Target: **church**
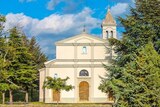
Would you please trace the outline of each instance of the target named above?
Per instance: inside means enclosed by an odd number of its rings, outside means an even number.
[[[71,90],[67,92],[68,91],[62,91],[59,95],[60,97],[59,102],[62,103],[82,103],[86,102],[91,103],[105,103],[110,102],[109,94],[103,93],[98,89],[101,80],[99,76],[104,77],[106,72],[107,72],[104,67],[103,64],[105,64],[110,65],[109,61],[111,57],[115,55],[113,51],[111,50],[111,46],[109,46],[108,39],[109,38],[114,37],[112,38],[117,38],[116,29],[116,22],[112,16],[112,15],[109,8],[105,18],[102,23],[102,37],[94,36],[90,34],[88,34],[85,30],[81,33],[77,35],[65,39],[60,41],[55,42],[56,48],[56,58],[47,62],[45,62],[45,68],[39,70],[40,78],[39,85],[40,83],[39,100],[40,102],[51,103],[56,103],[55,94],[53,90],[49,89],[43,89],[43,83],[45,79],[47,76],[54,77],[64,78],[68,77],[70,78],[67,82],[68,86],[70,83],[75,88]]]

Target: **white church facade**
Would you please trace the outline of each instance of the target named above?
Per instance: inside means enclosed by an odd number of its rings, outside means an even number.
[[[40,74],[40,89],[39,98],[40,102],[44,101],[46,103],[56,103],[53,90],[49,89],[43,89],[43,83],[46,77],[48,76],[52,77],[57,76],[61,78],[65,78],[67,77],[71,78],[67,81],[67,84],[70,84],[74,86],[74,89],[71,90],[67,92],[68,91],[61,91],[60,96],[59,102],[62,103],[79,103],[83,102],[96,103],[102,103],[109,102],[109,98],[107,94],[101,92],[98,88],[99,84],[100,86],[100,80],[101,82],[100,76],[104,77],[106,72],[107,72],[104,67],[103,64],[105,64],[110,65],[109,60],[111,57],[112,52],[107,39],[111,37],[116,38],[116,22],[113,18],[109,9],[106,17],[103,21],[102,26],[102,38],[97,37],[89,34],[84,31],[81,34],[62,40],[55,43],[56,47],[56,58],[47,62],[45,62],[45,68],[39,70]]]

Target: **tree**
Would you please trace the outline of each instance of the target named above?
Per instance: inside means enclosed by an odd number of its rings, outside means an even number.
[[[53,78],[48,76],[47,78],[46,76],[46,81],[44,81],[44,83],[43,87],[46,88],[51,89],[57,93],[58,93],[60,93],[61,91],[62,90],[69,91],[74,88],[73,87],[72,85],[68,85],[67,86],[66,81],[70,78],[68,77],[64,79],[58,78]],[[57,105],[59,101],[58,99],[60,99],[58,97],[61,97],[59,96],[58,95],[58,94],[57,95],[57,99],[56,97],[57,101]]]
[[[37,71],[37,80],[35,81],[35,85],[36,83],[38,87],[34,88],[33,88],[29,91],[31,91],[31,101],[35,100],[34,101],[36,100],[33,98],[35,95],[36,93],[38,95],[39,94],[38,91],[35,91],[36,90],[39,90],[39,71],[38,70],[44,67],[44,62],[48,61],[47,60],[47,58],[43,52],[42,52],[40,47],[36,41],[36,39],[37,38],[33,37],[29,40],[28,47],[29,47],[29,51],[33,56],[32,60],[33,60],[36,65],[35,64]],[[33,91],[34,91],[34,95],[33,96]]]
[[[149,107],[156,107],[160,106],[160,83],[157,81],[160,81],[160,55],[155,51],[152,43],[149,43],[136,54],[136,56],[135,60],[131,62],[126,64],[125,67],[119,75],[117,75],[112,73],[110,73],[114,75],[108,77],[108,78],[103,79],[99,88],[100,89],[104,92],[107,92],[112,91],[114,94],[118,99],[117,106],[124,107],[129,107],[130,105],[134,106]],[[110,82],[105,82],[108,81]],[[107,85],[107,89],[106,87]]]
[[[4,28],[5,19],[6,18],[0,15],[0,78],[1,76],[0,84],[4,85],[1,87],[0,88],[0,92],[6,92],[3,90],[8,90],[8,88],[9,86],[10,102],[11,104],[13,101],[13,96],[12,92],[17,89],[21,91],[26,93],[26,102],[28,102],[28,92],[32,89],[37,90],[38,84],[39,75],[38,70],[39,69],[42,67],[44,67],[44,62],[48,60],[47,59],[43,52],[42,54],[40,47],[36,42],[36,39],[33,37],[31,40],[27,38],[24,33],[16,27],[13,28],[8,31],[10,32],[4,32],[3,28]],[[6,86],[6,89],[3,88]],[[5,35],[6,33],[7,35],[7,36]],[[8,83],[8,87],[7,86]]]
[[[36,64],[36,68],[39,69],[43,68],[44,66],[44,62],[47,61],[47,58],[43,52],[41,52],[41,48],[40,47],[36,41],[36,38],[34,37],[33,36],[29,42],[29,52],[32,53],[33,57],[33,60]]]
[[[2,104],[6,103],[5,102],[5,93],[9,88],[8,84],[4,83],[0,83],[0,90],[2,93]]]
[[[6,80],[8,76],[8,74],[6,72],[6,68],[8,64],[8,62],[6,60],[7,51],[5,47],[6,45],[5,38],[4,37],[4,33],[3,35],[4,31],[4,29],[3,31],[4,27],[5,17],[0,15],[0,79],[1,77],[0,84],[0,92],[2,92],[2,102],[4,105],[5,101],[5,93],[9,88],[8,84]]]
[[[150,106],[155,106],[155,101],[157,106],[159,102],[156,102],[159,98],[158,96],[155,96],[155,100],[152,96],[143,97],[147,95],[145,95],[146,90],[140,94],[140,93],[136,94],[135,89],[138,87],[139,89],[144,89],[143,85],[141,85],[141,81],[138,81],[138,75],[136,79],[136,75],[132,73],[134,72],[138,74],[140,74],[139,69],[136,64],[137,64],[141,63],[135,61],[140,61],[136,58],[140,58],[140,50],[146,51],[142,49],[149,43],[152,43],[154,47],[152,51],[152,52],[156,50],[159,54],[160,53],[159,48],[160,50],[160,5],[159,7],[160,1],[158,0],[142,0],[140,1],[136,1],[136,6],[135,8],[131,8],[131,14],[126,17],[125,19],[121,18],[119,18],[120,22],[121,22],[125,29],[125,31],[121,40],[112,39],[114,38],[109,39],[111,45],[114,45],[116,54],[117,52],[117,58],[112,60],[114,61],[113,62],[111,66],[109,66],[105,65],[106,71],[107,69],[106,78],[102,78],[102,81],[100,86],[99,89],[106,93],[110,91],[113,95],[115,99],[115,103],[119,104],[117,106],[123,107],[132,106],[137,106],[136,103],[140,105],[142,100],[146,107],[149,106],[147,103],[150,102]],[[157,72],[157,82],[158,80],[159,73],[154,68],[158,69],[160,67],[155,63],[156,61],[151,64],[155,67],[149,67],[155,72]],[[150,74],[143,74],[147,77],[143,77],[146,79],[150,76],[152,72],[148,68],[146,72],[150,72]],[[152,93],[156,93],[155,89],[152,91],[148,89],[151,88],[151,85],[146,88]],[[156,52],[154,59],[158,61],[158,55]],[[144,63],[144,67],[150,66],[149,63]],[[159,84],[153,84],[154,88],[157,89],[158,85]],[[138,97],[139,101],[135,101],[135,96]],[[147,102],[148,97],[151,97],[148,101]],[[134,84],[134,79],[137,83],[137,85],[135,82]],[[151,79],[155,80],[154,79],[153,76]],[[140,70],[142,73],[143,71],[144,70]],[[139,95],[143,96],[141,97],[137,95]],[[148,79],[148,84],[149,84],[149,80]],[[128,72],[131,70],[132,72]],[[154,57],[149,57],[152,58]]]
[[[9,68],[10,73],[11,71],[12,76],[10,76],[11,81],[21,88],[26,94],[25,100],[28,104],[28,93],[29,89],[34,87],[36,86],[35,82],[37,79],[37,72],[35,64],[33,60],[32,59],[33,57],[31,53],[29,53],[29,49],[26,45],[27,42],[25,41],[24,40],[25,37],[22,34],[15,26],[14,28],[10,30],[9,42],[9,46],[12,47],[12,50],[8,59],[10,59],[11,64]],[[11,96],[13,95],[11,94],[10,94]]]
[[[2,94],[2,104],[6,103],[5,102],[5,95],[6,91],[10,90],[9,89],[9,85],[6,79],[8,78],[8,73],[7,72],[3,70],[3,72],[1,69],[0,76],[1,80],[0,81],[0,91]]]

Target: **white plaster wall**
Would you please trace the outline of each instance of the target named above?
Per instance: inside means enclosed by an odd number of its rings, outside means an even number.
[[[103,68],[95,68],[94,71],[94,98],[107,98],[106,94],[101,92],[98,88],[100,84],[101,79],[98,77],[100,76],[104,77],[105,75],[106,70]]]
[[[74,78],[74,68],[50,68],[49,71],[49,75],[52,77],[54,77],[54,74],[57,73],[58,75],[58,77],[62,78],[66,78],[68,76],[70,78],[67,82],[68,85],[70,85],[70,84],[74,86],[75,83]],[[61,94],[61,98],[74,98],[74,89],[71,89],[73,90],[66,92],[68,91],[62,91]],[[49,94],[52,95],[52,91],[51,90]]]
[[[94,59],[105,59],[105,54],[106,50],[104,46],[95,46],[94,49]]]
[[[82,38],[78,38],[74,41],[77,43],[92,43],[93,39],[92,39],[85,37],[80,37]]]
[[[45,69],[41,70],[39,72],[40,77],[39,82],[39,101],[42,102],[43,100],[44,95],[43,88],[43,84],[45,77]]]
[[[56,46],[56,59],[74,59],[74,46]]]

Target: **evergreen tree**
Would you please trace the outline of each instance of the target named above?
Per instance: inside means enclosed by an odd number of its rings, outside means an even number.
[[[115,99],[115,104],[116,102],[117,106],[123,107],[138,106],[144,106],[148,107],[152,106],[155,107],[159,106],[159,97],[154,94],[158,94],[156,90],[160,91],[159,90],[159,87],[160,88],[158,83],[160,76],[159,72],[160,72],[158,64],[159,56],[158,54],[160,49],[160,5],[159,7],[160,1],[158,0],[144,0],[140,1],[136,1],[136,6],[135,8],[131,8],[131,14],[126,17],[126,19],[120,18],[119,19],[124,27],[125,31],[121,40],[117,40],[112,38],[109,40],[111,44],[115,46],[115,51],[117,54],[117,58],[114,60],[112,65],[110,66],[105,65],[105,68],[110,72],[106,73],[106,78],[102,78],[102,81],[100,86],[99,89],[106,93],[112,93]],[[143,68],[148,67],[145,72],[144,68],[142,70],[138,65],[143,62]],[[151,43],[149,42],[153,43],[154,48],[153,49],[151,45],[149,46],[145,46],[146,44]],[[143,53],[145,52],[145,53],[150,56],[146,57]],[[151,63],[147,62],[151,59]],[[151,56],[151,54],[154,54],[154,57]],[[143,50],[139,53],[140,49],[141,49]],[[144,46],[146,49],[142,49]],[[151,50],[151,53],[147,52]],[[148,69],[152,69],[154,71],[152,71]],[[151,83],[153,85],[147,85]],[[154,51],[155,49],[158,53]],[[150,47],[150,50],[147,48]],[[145,58],[141,57],[145,56]],[[155,77],[152,76],[154,75]],[[152,78],[147,78],[150,77]]]
[[[36,68],[39,69],[43,68],[44,66],[44,62],[47,61],[47,58],[44,53],[41,52],[41,49],[39,45],[37,44],[35,36],[34,38],[33,36],[29,42],[29,52],[32,53],[33,57],[33,60],[36,64]]]
[[[38,87],[34,88],[33,87],[30,91],[31,95],[31,101],[35,101],[36,100],[37,102],[37,98],[35,98],[35,94],[36,95],[38,96],[39,94],[39,90],[38,92],[39,88],[39,71],[38,70],[44,67],[44,62],[47,61],[47,58],[44,53],[42,53],[41,49],[37,42],[36,43],[36,38],[34,37],[32,37],[30,41],[29,39],[28,48],[29,46],[29,51],[33,56],[32,60],[33,60],[36,65],[35,64],[37,71],[37,81],[35,81],[35,85],[36,83]]]
[[[114,75],[111,76],[111,74],[108,78],[104,78],[99,88],[100,89],[104,92],[109,92],[110,90],[114,94],[118,101],[119,102],[116,102],[118,107],[128,107],[132,106],[141,107],[159,107],[160,105],[160,82],[157,81],[160,81],[160,56],[155,50],[152,43],[149,43],[139,52],[135,55],[136,57],[134,61],[130,61],[132,62],[126,64],[123,70],[120,70],[123,72],[119,72],[119,75],[115,73],[116,74],[110,73]]]
[[[29,53],[29,49],[26,45],[26,42],[24,42],[24,35],[22,35],[20,31],[18,31],[16,27],[12,29],[11,28],[9,39],[9,44],[12,48],[12,58],[10,55],[11,65],[9,69],[13,75],[11,76],[10,77],[12,81],[13,82],[19,86],[26,94],[26,99],[25,97],[27,104],[28,102],[28,93],[29,89],[34,87],[37,85],[33,82],[35,82],[37,78],[37,73],[35,64],[33,60],[32,59],[33,57],[31,53]]]
[[[38,92],[38,88],[34,88],[38,86],[39,74],[38,69],[39,69],[45,66],[44,65],[43,63],[47,60],[46,56],[42,53],[40,48],[38,44],[37,45],[36,40],[34,37],[30,40],[19,30],[15,27],[10,30],[9,35],[8,37],[5,36],[5,32],[3,30],[4,26],[3,25],[5,22],[5,17],[4,17],[0,15],[0,79],[1,77],[0,84],[0,92],[3,92],[3,98],[5,93],[8,89],[9,91],[10,99],[10,103],[14,102],[13,101],[13,94],[12,94],[14,90],[20,89],[21,92],[25,92],[26,94],[26,102],[28,102],[28,92],[33,88],[36,93]],[[31,93],[33,93],[32,90]]]
[[[5,101],[5,92],[9,89],[9,85],[7,79],[9,75],[8,74],[6,71],[6,66],[7,68],[8,63],[6,59],[6,57],[8,53],[6,45],[6,40],[4,36],[4,29],[3,31],[5,21],[5,17],[0,15],[0,79],[1,77],[0,82],[0,91],[2,94],[2,102],[4,105]]]

